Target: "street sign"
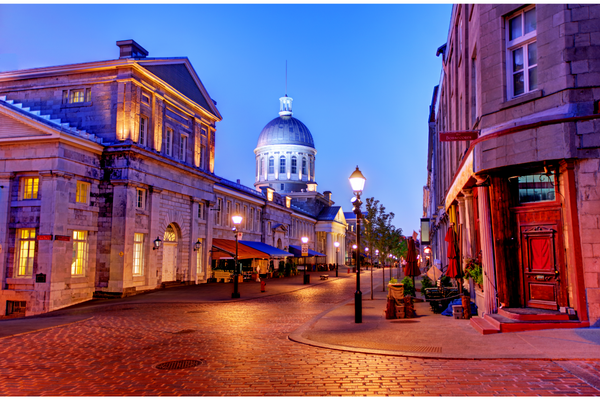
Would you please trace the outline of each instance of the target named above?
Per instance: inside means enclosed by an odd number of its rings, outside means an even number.
[[[307,243],[303,243],[301,247],[301,252],[302,257],[307,257],[309,255],[308,252],[308,245]]]
[[[447,132],[439,132],[439,139],[441,142],[458,141],[465,141],[474,140],[478,138],[478,131],[449,131]]]

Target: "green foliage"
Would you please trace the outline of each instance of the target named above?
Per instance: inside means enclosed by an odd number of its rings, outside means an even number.
[[[440,280],[443,287],[449,287],[453,286],[451,280],[451,278],[445,275],[443,275]]]
[[[473,278],[474,283],[475,283],[481,286],[483,285],[483,275],[482,266],[473,260],[467,260],[467,264],[465,268],[465,276]]]
[[[390,284],[395,284],[397,283],[397,279],[395,278],[391,278],[389,281]]]
[[[415,288],[413,285],[412,279],[409,277],[404,277],[401,282],[404,286],[404,294],[405,296],[409,295],[414,297],[415,295]]]
[[[423,293],[425,289],[432,287],[436,286],[435,285],[430,278],[426,275],[422,278],[421,282]]]
[[[361,230],[366,246],[370,249],[371,256],[374,257],[376,250],[379,250],[379,262],[383,264],[387,264],[392,260],[388,260],[390,254],[399,258],[406,255],[406,244],[402,240],[402,228],[396,228],[391,222],[395,216],[394,212],[386,213],[385,208],[379,201],[371,197],[366,199],[366,210],[363,223]]]

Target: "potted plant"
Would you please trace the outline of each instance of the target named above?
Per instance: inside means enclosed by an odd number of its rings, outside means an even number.
[[[475,285],[481,289],[483,285],[483,274],[482,267],[480,263],[473,259],[467,259],[466,262],[465,272],[465,276],[472,278]]]

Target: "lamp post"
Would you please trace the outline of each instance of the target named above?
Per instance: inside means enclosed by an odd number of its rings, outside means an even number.
[[[304,258],[304,284],[310,284],[310,275],[307,275],[306,272],[307,267],[306,262],[306,256],[308,256],[308,244],[309,238],[307,237],[302,237],[301,240],[303,244],[302,247],[302,252],[301,254]]]
[[[366,179],[357,166],[355,171],[351,175],[349,179],[352,189],[356,197],[352,202],[357,219],[357,253],[360,248],[360,236],[361,232],[360,223],[362,217],[361,208],[362,203],[360,200],[360,196],[362,193]],[[360,263],[359,254],[357,254],[357,272],[356,275],[357,288],[355,294],[355,323],[362,323],[362,293],[360,289]]]
[[[357,250],[357,245],[355,244],[354,243],[352,247],[354,251],[355,264],[355,268],[356,266],[358,253]]]
[[[241,224],[242,220],[242,215],[232,215],[232,221],[234,225],[233,229],[234,235],[235,233],[236,245],[235,261],[234,270],[234,287],[232,295],[232,298],[240,298],[240,294],[238,290],[238,267],[239,269],[238,262],[238,231],[237,227]]]
[[[340,243],[336,241],[335,243],[334,241],[334,245],[336,249],[336,277],[338,277],[338,272],[339,254],[339,249]]]
[[[390,281],[392,278],[392,270],[394,262],[393,259],[393,254],[390,253],[389,255],[390,259]]]

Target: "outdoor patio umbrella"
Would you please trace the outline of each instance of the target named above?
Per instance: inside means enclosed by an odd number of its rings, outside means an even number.
[[[417,264],[416,251],[414,240],[411,236],[408,240],[406,264],[404,268],[404,275],[412,277],[413,283],[413,288],[415,284],[415,276],[421,275],[420,269]]]
[[[456,245],[455,236],[452,227],[449,227],[445,237],[445,241],[448,242],[447,256],[449,261],[448,268],[446,272],[446,276],[457,279],[461,277],[461,276],[458,264],[458,255],[456,249]]]

